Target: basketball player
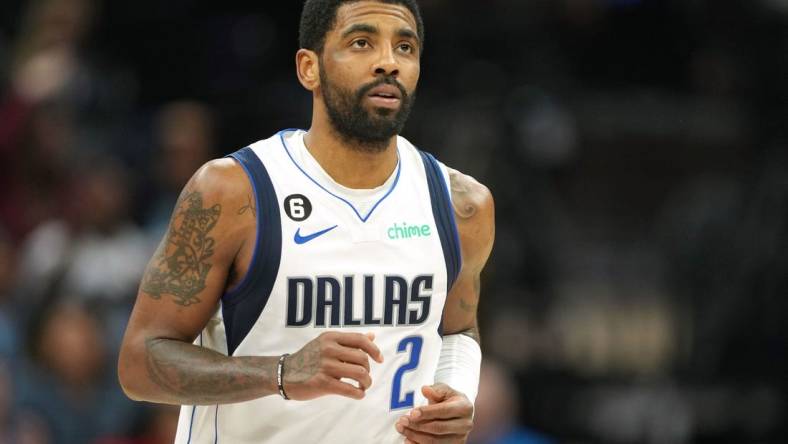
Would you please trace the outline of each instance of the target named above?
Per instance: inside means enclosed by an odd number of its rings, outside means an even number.
[[[494,235],[492,198],[488,190],[473,179],[446,167],[398,135],[413,104],[425,31],[415,0],[307,0],[302,14],[296,68],[299,81],[314,97],[310,130],[286,130],[200,168],[185,187],[173,213],[168,232],[146,270],[124,340],[119,361],[119,378],[126,393],[133,399],[182,405],[176,443],[464,443],[470,430],[481,357],[476,319],[480,274],[490,252]]]

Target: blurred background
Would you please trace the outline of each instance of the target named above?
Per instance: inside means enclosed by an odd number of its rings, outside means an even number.
[[[404,135],[451,166],[473,175],[492,189],[497,204],[497,243],[484,277],[480,317],[485,355],[473,443],[785,443],[788,375],[788,111],[788,0],[421,0],[428,32],[417,104]],[[0,443],[154,444],[171,442],[178,408],[133,403],[123,396],[114,373],[117,351],[142,270],[162,234],[179,189],[204,161],[233,151],[286,127],[309,127],[311,98],[295,80],[294,65],[301,1],[208,4],[194,0],[145,1],[56,0],[2,0],[0,7]]]

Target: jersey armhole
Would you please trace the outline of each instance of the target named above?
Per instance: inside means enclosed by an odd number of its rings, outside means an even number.
[[[445,262],[447,275],[447,285],[446,294],[447,298],[460,272],[462,264],[461,248],[457,226],[454,214],[450,191],[444,174],[444,170],[436,159],[428,153],[419,150],[424,164],[434,219],[437,227]],[[438,334],[443,337],[443,313],[438,328]]]
[[[227,340],[228,355],[232,355],[234,351],[251,329],[267,304],[277,276],[280,264],[282,245],[281,222],[277,196],[270,177],[262,161],[249,146],[229,155],[241,165],[248,176],[254,192],[257,211],[256,238],[251,262],[246,273],[240,282],[222,296],[221,306]]]
[[[450,191],[441,165],[432,155],[423,151],[419,151],[423,159],[431,201],[434,219],[435,219],[446,263],[447,273],[447,294],[452,288],[459,274],[462,264],[461,250],[458,230],[454,214]]]

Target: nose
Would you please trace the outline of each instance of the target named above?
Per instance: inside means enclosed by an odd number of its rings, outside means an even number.
[[[396,77],[399,73],[399,64],[395,56],[392,48],[387,45],[382,45],[385,47],[379,51],[378,59],[373,67],[375,75],[382,75]]]

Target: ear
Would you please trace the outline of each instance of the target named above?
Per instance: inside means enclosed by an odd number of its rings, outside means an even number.
[[[306,49],[299,49],[296,55],[296,63],[297,77],[304,88],[310,91],[314,91],[320,85],[319,64],[319,56],[313,51]]]

